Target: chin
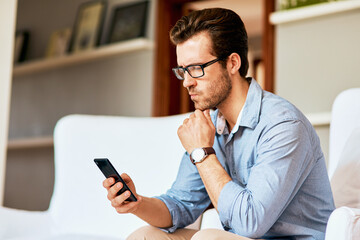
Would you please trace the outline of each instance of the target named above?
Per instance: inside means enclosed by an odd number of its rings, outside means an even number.
[[[210,106],[201,106],[197,104],[194,104],[195,109],[198,110],[205,111],[203,110],[212,109],[214,108]]]

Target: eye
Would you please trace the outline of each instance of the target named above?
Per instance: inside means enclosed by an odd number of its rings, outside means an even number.
[[[203,72],[201,66],[197,65],[193,65],[195,66],[190,66],[188,67],[188,71],[190,72],[193,77],[197,77],[203,75]]]
[[[192,65],[194,66],[189,66],[188,69],[190,71],[199,71],[200,70],[201,72],[201,68],[200,65]]]

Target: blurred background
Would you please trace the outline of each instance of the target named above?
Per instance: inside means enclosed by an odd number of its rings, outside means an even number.
[[[347,88],[360,87],[358,72],[360,64],[360,0],[329,1],[319,0],[214,0],[202,1],[180,0],[118,0],[100,1],[78,0],[9,0],[0,2],[0,64],[0,197],[3,206],[29,210],[44,210],[48,208],[54,184],[53,143],[52,134],[57,121],[68,114],[86,114],[136,116],[143,117],[172,115],[192,111],[193,106],[181,82],[172,75],[171,67],[176,66],[175,48],[169,41],[168,34],[170,29],[181,16],[194,10],[212,7],[220,7],[232,9],[240,15],[248,31],[250,68],[248,75],[254,77],[264,89],[275,93],[287,99],[305,113],[313,124],[321,140],[322,147],[326,158],[328,154],[329,125],[331,120],[331,108],[336,95]]]

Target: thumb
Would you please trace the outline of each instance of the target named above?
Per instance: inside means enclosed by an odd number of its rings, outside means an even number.
[[[121,176],[125,182],[126,184],[127,182],[127,184],[131,182],[132,180],[128,174],[124,173],[122,173]]]

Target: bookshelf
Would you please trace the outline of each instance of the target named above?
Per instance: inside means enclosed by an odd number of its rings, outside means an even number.
[[[49,70],[68,66],[72,66],[78,64],[86,63],[92,61],[99,60],[123,54],[130,53],[138,51],[147,50],[153,49],[153,44],[150,40],[143,38],[136,39],[109,45],[102,46],[93,50],[83,52],[75,54],[71,54],[55,58],[44,59],[36,60],[29,61],[18,65],[14,67],[13,72],[13,76],[17,77]]]
[[[8,150],[14,150],[25,149],[36,148],[49,147],[53,147],[53,137],[51,136],[45,136],[43,137],[24,138],[20,139],[12,139],[8,141]]]
[[[56,69],[65,68],[71,66],[89,63],[93,61],[100,61],[107,58],[119,56],[125,54],[129,54],[142,51],[152,50],[154,45],[151,40],[144,38],[135,39],[99,47],[92,50],[75,54],[71,54],[56,58],[33,60],[14,66],[13,73],[13,77],[26,77],[31,75]],[[53,140],[52,136],[42,136],[38,137],[30,137],[9,139],[7,149],[10,150],[16,150],[36,148],[53,147]]]

